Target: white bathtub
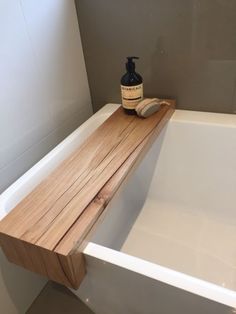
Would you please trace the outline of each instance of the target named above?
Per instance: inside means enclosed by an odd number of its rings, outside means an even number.
[[[236,116],[232,115],[196,112],[177,110],[148,153],[135,171],[128,177],[106,209],[100,220],[93,229],[93,234],[84,249],[87,266],[87,274],[80,288],[74,292],[97,314],[170,314],[174,313],[183,314],[221,314],[236,313],[236,248]],[[72,151],[100,124],[116,109],[117,105],[108,104],[104,107],[46,156],[5,192],[0,197],[1,218],[7,213],[62,160]]]

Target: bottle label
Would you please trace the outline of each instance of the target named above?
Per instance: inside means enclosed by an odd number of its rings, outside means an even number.
[[[139,102],[143,99],[143,84],[138,84],[140,85],[132,86],[127,86],[121,85],[121,89],[122,103],[123,107],[127,109],[135,109],[135,108]]]

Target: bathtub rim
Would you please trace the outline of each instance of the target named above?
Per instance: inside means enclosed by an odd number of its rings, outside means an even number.
[[[236,308],[236,291],[231,290],[189,275],[174,270],[143,259],[141,258],[130,255],[123,252],[112,249],[89,241],[82,251],[85,256],[99,260],[104,263],[112,264],[149,278],[180,289],[185,291],[205,298],[230,307],[234,309]],[[77,294],[77,290],[70,289],[76,294]]]
[[[83,250],[84,254],[127,269],[162,282],[193,293],[223,304],[236,308],[236,291],[230,290],[197,278],[167,268],[121,252],[110,249],[92,242],[89,242]],[[67,145],[89,126],[92,121],[100,116],[104,116],[108,117],[121,105],[109,103],[104,106],[76,129],[60,143],[33,166],[3,192],[0,196],[0,220],[11,211],[11,209],[19,203],[33,188],[29,190],[28,188],[24,189],[24,185],[34,183],[34,187],[41,181],[37,181],[37,174],[46,167],[48,163],[53,161],[66,145]],[[230,114],[213,113],[183,110],[176,110],[170,121],[185,123],[201,123],[226,127],[231,127],[236,128],[236,115]],[[11,203],[12,206],[8,206],[7,203],[13,196],[13,199],[20,190],[20,194]],[[163,277],[168,275],[168,280]],[[23,191],[21,190],[23,186]]]

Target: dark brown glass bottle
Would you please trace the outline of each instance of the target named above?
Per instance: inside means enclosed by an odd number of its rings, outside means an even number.
[[[127,57],[128,60],[126,64],[126,68],[127,72],[122,76],[121,81],[121,87],[122,105],[126,113],[132,115],[136,114],[135,108],[139,102],[143,99],[143,81],[141,75],[135,72],[135,64],[132,59],[140,59],[137,57]]]

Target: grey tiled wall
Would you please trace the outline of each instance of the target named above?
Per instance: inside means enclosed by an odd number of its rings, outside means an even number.
[[[179,108],[207,111],[236,113],[236,0],[122,0],[116,1],[112,0],[77,0],[77,6],[83,46],[93,103],[95,110],[108,102],[120,102],[119,80],[124,71],[125,56],[136,55],[141,58],[137,63],[137,69],[142,74],[144,81],[144,90],[145,96],[157,96],[177,98]]]

